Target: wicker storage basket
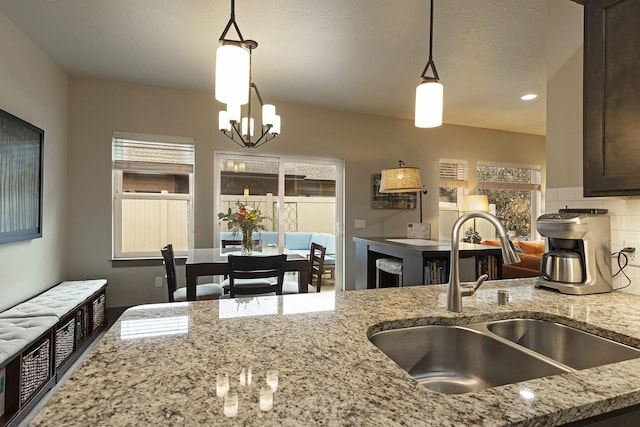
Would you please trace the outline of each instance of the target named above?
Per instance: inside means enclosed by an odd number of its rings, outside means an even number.
[[[50,340],[46,339],[34,349],[28,353],[22,356],[20,399],[20,403],[23,404],[29,400],[39,388],[43,384],[48,380],[50,371]]]
[[[73,353],[75,341],[75,318],[71,318],[56,330],[55,343],[55,365],[56,369]]]
[[[93,302],[93,306],[92,327],[93,330],[97,329],[105,320],[105,306],[106,298],[104,293],[98,296]]]

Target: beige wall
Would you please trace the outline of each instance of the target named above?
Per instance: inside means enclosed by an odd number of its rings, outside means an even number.
[[[109,306],[119,306],[166,300],[166,291],[154,288],[154,277],[162,275],[162,266],[111,266],[111,190],[110,155],[111,134],[113,130],[194,137],[196,142],[195,215],[196,248],[213,245],[213,150],[234,150],[234,145],[217,130],[217,104],[210,93],[192,92],[92,80],[70,79],[70,99],[69,218],[72,225],[70,231],[70,275],[87,277],[106,277],[109,281]],[[282,121],[282,135],[262,148],[258,152],[343,158],[345,162],[345,266],[353,265],[355,254],[352,238],[356,233],[360,236],[382,236],[403,235],[407,222],[417,220],[419,211],[371,210],[371,175],[385,168],[394,167],[401,158],[410,166],[420,167],[429,193],[425,198],[424,216],[432,225],[432,234],[437,237],[438,194],[437,177],[439,157],[468,158],[474,166],[476,160],[489,160],[513,163],[544,165],[545,137],[449,125],[429,130],[415,128],[412,121],[357,114],[276,102]],[[347,288],[353,287],[353,268],[346,268]],[[366,219],[367,228],[354,230],[354,219]],[[184,271],[178,270],[179,277],[184,277]]]
[[[0,311],[46,289],[65,278],[66,251],[67,177],[67,98],[68,80],[65,74],[0,12],[0,100],[0,108],[45,130],[44,146],[45,150],[44,169],[43,238],[0,245]]]

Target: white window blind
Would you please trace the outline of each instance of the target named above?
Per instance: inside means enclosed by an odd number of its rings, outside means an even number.
[[[183,174],[192,173],[194,168],[194,139],[173,137],[167,138],[137,134],[127,134],[114,132],[112,144],[112,151],[113,169],[132,171],[154,171],[168,173],[179,173]]]
[[[440,159],[439,164],[439,185],[442,187],[454,187],[463,188],[467,186],[468,176],[468,162],[465,160]]]

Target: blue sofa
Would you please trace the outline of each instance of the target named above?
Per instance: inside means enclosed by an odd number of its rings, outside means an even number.
[[[326,233],[308,232],[284,232],[284,247],[305,257],[309,255],[310,246],[312,242],[322,245],[326,248],[325,261],[325,267],[330,268],[335,266],[335,235]],[[271,231],[254,232],[252,238],[256,240],[261,240],[261,246],[265,247],[269,245],[278,245],[278,233]],[[240,233],[235,233],[228,231],[220,233],[221,240],[237,240],[241,239]]]

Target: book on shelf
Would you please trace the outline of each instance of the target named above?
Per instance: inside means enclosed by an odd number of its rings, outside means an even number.
[[[0,369],[0,416],[1,418],[3,414],[4,416],[5,408],[5,394],[6,372],[6,368],[4,367]]]
[[[443,259],[434,259],[432,260],[427,260],[425,263],[425,270],[424,274],[425,278],[425,284],[428,285],[443,284],[447,282],[448,278],[448,261]]]

